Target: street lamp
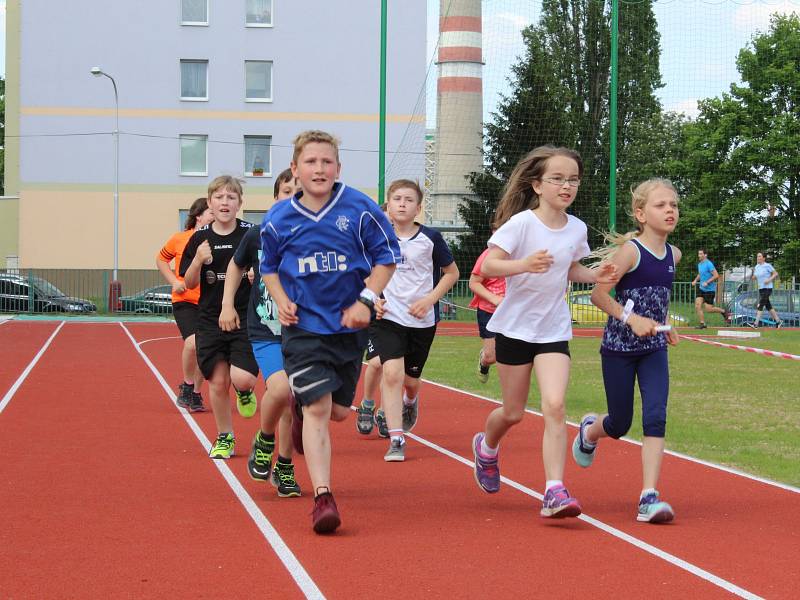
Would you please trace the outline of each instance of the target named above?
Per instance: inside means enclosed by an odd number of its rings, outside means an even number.
[[[114,243],[113,281],[118,282],[118,240],[119,218],[119,114],[119,107],[117,87],[116,83],[113,77],[96,66],[90,69],[91,73],[96,76],[104,76],[110,79],[113,86],[115,101],[115,128],[113,133],[115,158],[114,177],[114,233],[113,231]]]

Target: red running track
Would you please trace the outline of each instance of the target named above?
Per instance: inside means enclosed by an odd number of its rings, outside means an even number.
[[[124,596],[248,597],[260,593],[286,597],[321,594],[331,598],[407,593],[432,597],[528,597],[532,596],[659,597],[794,596],[800,510],[797,493],[675,457],[666,457],[661,490],[677,511],[676,523],[662,527],[636,523],[634,516],[640,481],[639,446],[623,442],[602,444],[594,467],[583,471],[568,463],[566,481],[590,518],[557,523],[538,518],[539,503],[523,486],[540,492],[544,477],[540,460],[541,418],[532,414],[504,440],[501,471],[523,489],[505,485],[498,495],[488,496],[476,488],[469,465],[471,436],[481,428],[492,402],[432,384],[423,386],[420,422],[411,438],[405,464],[384,464],[385,440],[357,435],[352,420],[333,426],[334,488],[344,524],[337,536],[317,537],[310,529],[311,498],[278,499],[271,487],[248,480],[245,457],[258,422],[235,417],[239,456],[228,462],[233,488],[223,477],[225,469],[209,459],[189,425],[197,423],[199,436],[211,439],[215,433],[211,413],[183,417],[120,324],[66,324],[0,416],[6,449],[15,448],[14,460],[4,460],[3,497],[7,524],[0,530],[2,595],[11,597]],[[178,380],[178,339],[154,339],[178,335],[173,325],[129,324],[127,328],[140,346],[155,370],[172,383]],[[267,519],[288,549],[280,560],[261,533]],[[0,347],[12,336],[24,336],[30,323],[0,327]],[[298,460],[298,479],[306,492],[310,486],[302,459]]]

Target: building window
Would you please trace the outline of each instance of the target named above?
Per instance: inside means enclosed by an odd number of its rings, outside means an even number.
[[[208,25],[208,0],[181,0],[181,25]]]
[[[271,172],[271,136],[244,136],[244,143],[245,149],[244,156],[245,164],[244,171],[247,176],[269,176]]]
[[[246,0],[246,26],[251,27],[272,27],[272,0]]]
[[[204,135],[180,135],[180,174],[190,176],[207,176],[207,148],[208,136]]]
[[[245,67],[246,79],[245,83],[246,91],[246,101],[251,102],[267,102],[272,100],[272,61],[245,61]]]
[[[181,80],[181,100],[200,101],[208,100],[208,60],[180,60]]]

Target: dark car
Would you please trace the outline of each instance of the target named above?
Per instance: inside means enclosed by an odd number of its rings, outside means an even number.
[[[167,284],[147,288],[132,295],[120,297],[118,310],[122,312],[130,312],[142,314],[172,314],[172,286]]]
[[[68,296],[53,284],[39,277],[19,275],[12,273],[0,273],[0,311],[7,312],[28,312],[43,313],[54,312],[77,313],[91,313],[97,310],[96,305],[89,300]]]
[[[771,295],[770,302],[785,326],[795,327],[800,326],[800,291],[774,289]],[[755,322],[756,308],[760,293],[756,290],[739,293],[730,305],[730,311],[731,325],[748,325]],[[771,315],[765,309],[761,316],[760,324],[774,325]]]

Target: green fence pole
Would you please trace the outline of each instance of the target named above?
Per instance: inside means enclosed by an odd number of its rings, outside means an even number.
[[[381,5],[380,60],[380,81],[379,100],[380,104],[379,113],[379,155],[378,196],[378,202],[381,206],[384,202],[385,174],[385,141],[386,119],[386,58],[387,36],[387,4],[388,0],[382,0]]]
[[[610,102],[610,130],[609,134],[610,140],[609,214],[609,231],[616,232],[616,196],[617,142],[617,96],[618,74],[618,34],[619,0],[611,0],[612,9],[611,16],[611,45]]]

